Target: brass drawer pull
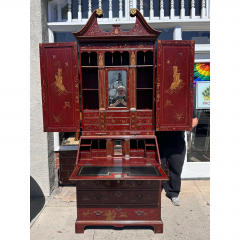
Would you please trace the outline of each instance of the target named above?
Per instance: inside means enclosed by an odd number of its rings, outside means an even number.
[[[98,210],[93,212],[98,216],[99,216],[104,212],[102,211]]]
[[[144,212],[145,211],[141,211],[139,210],[134,212],[138,215],[136,216],[141,216]]]

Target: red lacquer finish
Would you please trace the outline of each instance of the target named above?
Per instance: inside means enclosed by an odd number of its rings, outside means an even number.
[[[155,131],[190,130],[193,104],[194,41],[158,41],[156,56],[157,61],[156,92],[155,94],[155,42],[161,32],[152,29],[138,10],[134,8],[130,12],[131,17],[137,17],[134,27],[128,32],[122,31],[119,24],[113,25],[113,29],[108,32],[101,30],[96,20],[104,15],[102,10],[98,9],[94,11],[86,24],[80,31],[73,33],[79,44],[80,94],[79,93],[77,43],[40,44],[44,131],[75,132],[80,130],[80,108],[81,112],[82,129],[76,161],[76,167],[69,178],[77,183],[77,220],[75,224],[76,233],[84,233],[84,226],[113,226],[117,227],[132,226],[153,226],[155,233],[163,233],[163,224],[161,218],[161,181],[168,179],[161,167],[161,161]],[[118,92],[118,86],[125,86],[125,96]],[[121,102],[126,107],[117,107],[116,99]],[[124,72],[111,73],[111,71],[126,70],[126,80]],[[79,105],[79,94],[81,98],[81,109]]]
[[[70,43],[52,43],[40,44],[40,53],[41,75],[42,92],[43,114],[44,131],[49,132],[76,132],[80,127],[79,97],[78,67],[77,64],[77,42],[72,42]]]
[[[194,67],[194,41],[160,41],[159,39],[157,50],[157,79],[156,102],[156,131],[167,131],[192,130],[193,93]]]

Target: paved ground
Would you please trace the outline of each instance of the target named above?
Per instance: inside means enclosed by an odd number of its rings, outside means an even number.
[[[47,240],[51,239],[64,240],[115,240],[154,240],[158,239],[171,240],[206,240],[210,239],[210,180],[187,180],[182,182],[182,191],[180,195],[181,202],[181,206],[177,207],[172,205],[171,201],[165,197],[165,191],[162,192],[162,218],[164,225],[164,234],[154,234],[152,229],[148,228],[144,229],[140,228],[116,230],[112,228],[100,228],[88,227],[83,234],[75,234],[74,226],[76,218],[76,200],[75,187],[61,187],[57,189],[49,199],[31,199],[31,206],[32,219],[31,224],[31,240]],[[36,214],[39,205],[43,204],[44,201],[45,206],[37,217]]]

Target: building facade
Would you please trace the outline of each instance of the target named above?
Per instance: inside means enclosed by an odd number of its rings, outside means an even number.
[[[45,0],[40,1],[34,0],[31,3],[31,195],[36,196],[42,195],[49,196],[54,187],[58,184],[67,184],[71,183],[68,179],[74,168],[78,145],[78,141],[74,141],[75,133],[43,133],[40,75],[40,67],[38,49],[38,43],[46,43],[76,41],[72,33],[80,30],[86,23],[91,14],[95,9],[100,8],[103,10],[104,18],[98,19],[98,23],[102,30],[107,31],[111,30],[113,24],[120,24],[123,31],[131,30],[135,22],[135,18],[130,17],[129,12],[131,8],[138,8],[151,27],[162,32],[159,37],[160,40],[195,40],[195,82],[205,82],[210,82],[210,0],[121,0],[117,1],[109,0],[53,0],[49,1]],[[198,127],[190,132],[186,132],[185,137],[188,149],[186,156],[182,177],[185,178],[210,178],[210,86],[209,88],[208,107],[196,109],[196,112],[199,119],[199,123]],[[200,84],[196,83],[194,101],[201,93],[197,94],[197,90],[200,90]]]

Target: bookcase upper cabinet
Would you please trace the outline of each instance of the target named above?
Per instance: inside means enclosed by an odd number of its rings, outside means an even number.
[[[191,124],[193,101],[194,42],[194,41],[159,41],[155,43],[161,32],[151,28],[137,9],[131,9],[130,16],[137,18],[134,27],[129,31],[121,30],[120,25],[114,24],[112,30],[108,32],[101,30],[96,19],[103,17],[102,9],[97,9],[92,14],[85,26],[78,32],[73,33],[78,42],[52,43],[40,44],[40,53],[43,117],[44,131],[51,132],[74,132],[80,130],[80,108],[82,113],[82,135],[88,136],[109,135],[154,135],[154,131],[179,130],[191,130]]]

